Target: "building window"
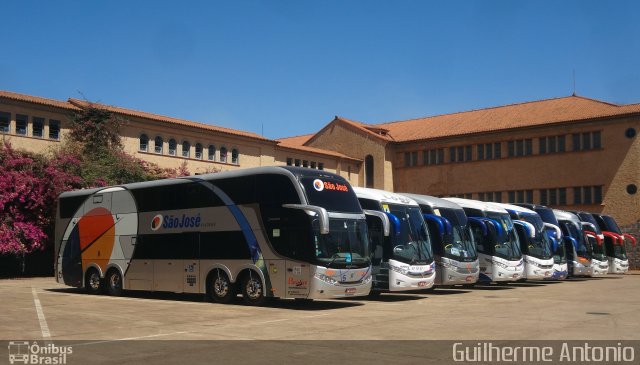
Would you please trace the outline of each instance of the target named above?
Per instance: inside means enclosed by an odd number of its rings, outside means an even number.
[[[525,150],[524,152],[525,156],[528,156],[533,154],[533,150],[532,139],[526,139],[524,140],[525,144]]]
[[[309,167],[309,162],[307,160],[303,160],[302,163],[302,167],[307,168]]]
[[[514,157],[515,155],[515,145],[514,141],[508,141],[508,148],[507,146],[508,152],[508,157]]]
[[[597,132],[593,132],[593,148],[596,149],[600,149],[601,147],[601,132],[599,131],[595,131]]]
[[[546,137],[542,137],[540,138],[539,139],[539,154],[546,154],[547,152],[547,139]]]
[[[174,156],[176,156],[177,144],[176,140],[174,139],[170,139],[168,142],[168,151],[169,155]]]
[[[499,142],[495,143],[494,144],[494,159],[500,159],[501,157],[501,143]]]
[[[543,205],[548,205],[547,191],[546,189],[542,189],[538,192],[540,192],[540,204]]]
[[[220,150],[220,162],[225,163],[227,163],[227,151],[226,147],[221,147]],[[299,163],[298,165],[295,166],[299,166]],[[298,161],[300,160],[295,160]]]
[[[566,150],[566,136],[564,135],[559,135],[561,136],[557,136],[557,148],[558,152],[565,152]]]
[[[299,159],[295,159],[294,164],[294,166],[300,167],[301,165],[301,160]]]
[[[558,189],[559,201],[559,205],[563,206],[566,205],[567,205],[566,192],[566,188],[560,188]]]
[[[502,192],[494,192],[494,197],[493,201],[500,203],[502,202]]]
[[[292,158],[288,158],[290,157],[286,158],[286,164],[287,166],[291,166],[293,165],[293,161]]]
[[[583,200],[584,204],[590,205],[588,204],[593,204],[592,195],[592,191],[591,187],[583,187]]]
[[[145,134],[141,134],[139,138],[139,151],[146,152],[148,149],[148,144],[149,140],[147,135]]]
[[[202,144],[198,143],[195,146],[195,158],[198,159],[202,159],[203,155],[203,148]]]
[[[517,140],[516,143],[516,156],[520,157],[523,156],[524,156],[524,140]]]
[[[531,204],[533,203],[533,190],[526,190],[526,195],[525,202]]]
[[[405,152],[404,155],[404,161],[405,167],[408,167],[417,166],[417,152]]]
[[[594,191],[594,202],[597,204],[601,204],[603,200],[603,187],[601,186],[595,186],[593,187]]]
[[[557,197],[557,189],[549,189],[549,204],[553,206],[555,206],[558,204]]]
[[[524,202],[524,193],[526,193],[522,190],[518,190],[520,191],[517,191],[517,198],[516,198],[518,203],[520,203]]]
[[[32,136],[35,137],[41,138],[43,137],[44,125],[44,118],[37,117],[33,117],[32,122]]]
[[[324,164],[322,163],[318,163],[318,169],[320,170],[324,170]]]
[[[556,145],[556,137],[554,136],[552,136],[548,138],[548,147],[549,153],[556,153],[557,150]]]
[[[211,161],[215,161],[215,155],[216,149],[214,145],[209,145],[208,148],[208,160]],[[286,159],[289,161],[290,159],[291,158]]]
[[[190,156],[190,148],[191,146],[189,142],[187,141],[183,141],[182,146],[182,157],[187,158],[191,157]]]
[[[509,191],[508,194],[508,203],[515,203],[515,191]]]
[[[580,187],[574,187],[573,190],[574,201],[574,205],[578,205],[582,204],[582,188]]]
[[[11,114],[6,112],[0,112],[0,133],[9,133],[10,129],[10,126]]]
[[[581,150],[580,141],[580,134],[576,133],[572,134],[572,151],[576,152]]]
[[[59,140],[60,136],[60,121],[56,120],[49,120],[49,139],[58,140]]]
[[[317,168],[317,163],[315,161],[311,161],[310,164],[310,168],[315,169]],[[349,175],[350,174],[351,168],[351,166],[348,167],[349,171]]]
[[[154,152],[158,154],[162,154],[163,152],[163,138],[160,136],[156,136],[154,140]]]
[[[230,163],[237,165],[239,164],[239,153],[237,149],[232,149],[232,162]]]
[[[366,155],[365,158],[364,162],[365,178],[365,187],[369,188],[373,188],[374,186],[374,160],[372,155]],[[319,163],[319,167],[317,167],[321,170],[323,169],[321,163]]]
[[[591,150],[591,133],[582,133],[582,149],[585,150]]]
[[[478,200],[483,201],[485,201],[485,193],[478,193]]]
[[[459,146],[458,148],[457,146],[457,156],[456,161],[459,162],[464,162],[464,148],[463,146]]]
[[[17,114],[16,117],[16,134],[26,136],[27,134],[28,116],[26,115]]]
[[[454,147],[450,147],[449,150],[450,157],[448,161],[452,163],[456,161],[456,148]]]
[[[484,156],[485,146],[486,145],[480,144],[478,145],[477,146],[477,160],[484,160]],[[481,198],[480,200],[482,200]]]

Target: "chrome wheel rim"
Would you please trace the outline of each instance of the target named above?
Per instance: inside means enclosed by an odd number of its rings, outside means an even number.
[[[112,274],[110,278],[110,285],[112,289],[120,289],[121,282],[120,277],[118,274]]]
[[[260,298],[262,294],[262,286],[261,281],[255,278],[250,278],[247,282],[246,287],[246,291],[247,295],[250,299],[255,300]]]
[[[96,272],[94,272],[90,275],[89,280],[89,285],[92,290],[98,290],[100,286],[100,277],[98,273]]]
[[[225,297],[229,292],[229,284],[227,280],[221,276],[217,276],[214,282],[214,294],[219,297]]]

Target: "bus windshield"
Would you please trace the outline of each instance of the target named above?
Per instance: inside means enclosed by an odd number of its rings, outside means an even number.
[[[528,244],[528,250],[527,254],[534,257],[542,259],[548,259],[552,257],[551,248],[551,242],[548,236],[545,231],[544,224],[540,216],[536,215],[523,215],[522,218],[525,221],[533,225],[535,229],[535,237],[531,238]]]
[[[560,241],[559,240],[553,253],[553,257],[555,265],[556,264],[563,264],[567,262],[567,257],[565,245]]]
[[[559,225],[558,221],[553,212],[551,209],[544,207],[540,207],[535,209],[535,210],[544,222],[559,226]]]
[[[579,214],[580,219],[585,222],[592,223],[595,227],[595,233],[597,234],[601,234],[602,232],[597,222],[594,217],[590,214],[586,213],[583,213]]]
[[[305,191],[309,204],[322,207],[331,212],[363,214],[361,208],[356,196],[351,187],[347,182],[343,180],[326,178],[302,177],[300,181]]]
[[[613,218],[609,216],[602,216],[602,218],[604,221],[607,227],[610,231],[615,233],[620,234],[622,233],[619,227]]]
[[[367,234],[367,226],[365,220],[333,219],[329,219],[330,232],[327,234],[320,234],[318,221],[316,218],[313,225],[314,229],[315,254],[318,262],[327,267],[341,268],[354,266],[359,267],[365,267],[370,264],[369,257],[369,250]]]
[[[588,258],[586,259],[591,259],[591,255],[592,251],[590,243],[586,241],[584,236],[581,230],[577,228],[575,223],[571,222],[567,222],[565,226],[567,228],[569,236],[575,239],[577,242],[576,254],[581,257]]]
[[[495,256],[503,258],[507,260],[519,260],[522,258],[522,254],[519,241],[514,231],[513,223],[508,213],[487,212],[486,216],[501,223],[503,233],[500,235],[494,232],[495,237],[494,248],[493,252]]]
[[[452,234],[448,234],[444,235],[443,250],[445,257],[456,260],[470,262],[477,259],[476,247],[471,230],[467,225],[467,219],[463,210],[444,208],[439,208],[439,211],[442,217],[446,218],[452,224]]]
[[[389,213],[393,214],[400,221],[399,234],[393,233],[389,235],[392,242],[392,255],[393,259],[406,263],[423,265],[430,264],[433,260],[430,239],[420,208],[411,206],[391,204],[388,204]]]
[[[626,249],[624,245],[614,245],[613,247],[614,257],[621,260],[627,260]]]
[[[605,261],[607,260],[605,250],[605,246],[603,241],[600,245],[596,243],[595,239],[590,239],[591,244],[592,248],[592,257],[597,260],[601,261]]]

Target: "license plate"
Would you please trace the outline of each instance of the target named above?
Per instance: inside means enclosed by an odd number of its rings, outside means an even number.
[[[473,277],[471,276],[467,276],[465,280],[468,282],[469,282],[473,281]]]
[[[418,282],[418,287],[423,287],[427,286],[427,282]]]
[[[355,294],[356,292],[356,288],[346,288],[345,291],[346,294]]]
[[[545,276],[549,276],[550,274],[550,272],[545,272]]]
[[[516,278],[520,275],[517,274],[513,274],[513,278]]]

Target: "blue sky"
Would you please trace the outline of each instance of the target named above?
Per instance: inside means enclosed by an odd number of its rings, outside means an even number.
[[[315,132],[338,115],[370,124],[568,95],[573,92],[573,73],[575,69],[577,94],[618,103],[640,103],[640,1],[334,1],[274,0],[270,1],[184,1],[3,1],[0,6],[4,28],[0,35],[0,89],[64,100],[73,97],[255,132],[273,138]]]

